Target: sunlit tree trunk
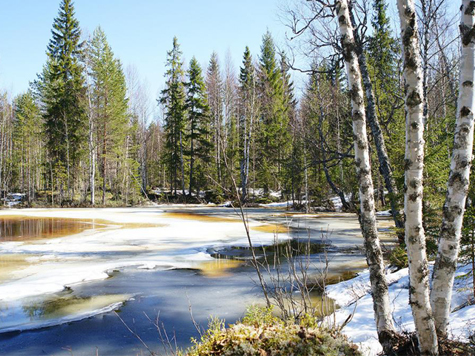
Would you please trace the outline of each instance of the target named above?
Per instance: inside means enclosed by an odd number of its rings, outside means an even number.
[[[461,232],[465,203],[469,186],[470,170],[472,158],[473,144],[474,119],[473,112],[475,98],[473,87],[474,83],[475,25],[475,1],[463,0],[461,10],[461,21],[460,28],[461,32],[462,52],[460,64],[460,75],[456,125],[446,199],[443,210],[443,217],[437,257],[434,268],[433,283],[431,294],[431,300],[438,337],[445,337],[447,333],[447,325],[449,320],[452,289],[460,244]]]
[[[423,227],[422,210],[423,182],[424,152],[424,110],[423,77],[417,27],[417,22],[414,4],[414,0],[398,0],[398,6],[402,35],[402,47],[404,58],[405,99],[406,119],[405,179],[405,189],[404,210],[406,215],[405,226],[405,239],[407,248],[410,280],[409,298],[419,342],[419,347],[422,355],[434,355],[438,354],[437,340],[434,321],[429,300],[429,272],[426,251],[426,241]]]
[[[354,31],[356,45],[355,48],[358,58],[362,80],[366,95],[367,109],[367,120],[371,129],[378,158],[380,172],[384,179],[386,189],[388,190],[391,209],[391,214],[394,220],[396,228],[403,229],[403,222],[400,216],[397,201],[398,191],[393,177],[393,173],[386,147],[385,142],[376,111],[376,102],[372,83],[367,66],[366,56],[363,50],[363,42],[358,36],[357,31]],[[351,10],[350,15],[353,27],[356,26],[354,17]],[[384,198],[384,188],[383,190],[383,200]]]
[[[349,83],[352,106],[353,133],[355,138],[354,145],[356,166],[358,179],[360,202],[360,222],[365,243],[366,257],[370,272],[370,277],[377,330],[379,339],[385,349],[389,346],[394,330],[390,308],[388,289],[384,271],[384,263],[377,231],[374,202],[374,194],[366,129],[365,100],[361,80],[361,74],[355,49],[355,42],[347,0],[337,1],[337,13],[340,32],[342,37],[341,42]]]

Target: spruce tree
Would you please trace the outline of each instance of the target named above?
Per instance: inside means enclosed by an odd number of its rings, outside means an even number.
[[[398,45],[396,39],[392,36],[389,19],[387,15],[387,5],[385,0],[374,0],[373,5],[374,14],[371,22],[373,29],[373,35],[369,38],[368,49],[370,61],[372,67],[374,71],[374,76],[379,80],[379,84],[384,84],[383,80],[386,79],[386,83],[390,84],[392,79],[393,80],[397,74],[397,68],[396,63],[398,51]]]
[[[190,62],[190,66],[187,72],[188,81],[186,85],[187,92],[186,101],[187,116],[188,120],[186,139],[189,144],[189,193],[190,197],[195,188],[197,188],[197,195],[199,195],[200,188],[204,188],[206,184],[206,172],[209,167],[211,149],[212,145],[210,141],[210,114],[204,81],[201,68],[194,56]]]
[[[118,198],[121,179],[127,179],[129,174],[126,169],[128,163],[127,160],[128,148],[126,140],[128,133],[128,101],[126,97],[126,88],[125,77],[119,60],[115,58],[104,32],[100,27],[95,30],[90,44],[91,58],[91,76],[93,80],[93,96],[92,103],[95,113],[95,126],[97,130],[97,144],[98,148],[102,183],[102,204],[106,203],[106,195],[107,181],[109,181],[114,194]]]
[[[179,46],[177,38],[174,37],[172,50],[167,53],[167,70],[164,76],[167,78],[166,87],[161,94],[160,103],[164,105],[165,113],[165,122],[164,127],[166,139],[164,156],[170,177],[170,188],[174,191],[175,197],[177,194],[177,187],[179,177],[177,170],[179,166],[181,168],[180,181],[183,195],[185,195],[185,174],[183,153],[185,144],[184,137],[186,109],[185,104],[185,91],[183,79],[184,73],[182,68],[183,64],[181,58],[182,53]]]
[[[284,104],[285,102],[282,74],[277,62],[275,45],[271,35],[268,31],[263,37],[259,66],[258,81],[260,105],[260,123],[259,132],[260,154],[260,165],[259,178],[266,194],[271,187],[279,190],[282,176],[282,165],[286,156],[290,142],[288,128],[288,117],[286,117]]]
[[[241,183],[241,200],[243,203],[246,201],[248,193],[250,164],[251,158],[251,148],[253,147],[256,117],[258,112],[257,92],[256,83],[256,77],[255,68],[252,60],[252,56],[248,47],[246,47],[243,57],[243,65],[240,69],[239,84],[239,98],[240,102],[239,121],[239,126],[238,131],[239,135]]]
[[[81,33],[78,21],[75,16],[72,0],[62,0],[58,16],[54,20],[51,40],[47,48],[47,62],[37,84],[43,105],[43,113],[48,152],[52,169],[56,176],[62,198],[64,180],[70,197],[72,199],[72,184],[71,180],[77,170],[82,152],[82,148],[85,141],[86,117],[82,102],[85,93],[83,69],[80,63],[80,59],[82,52],[82,44],[80,40]]]

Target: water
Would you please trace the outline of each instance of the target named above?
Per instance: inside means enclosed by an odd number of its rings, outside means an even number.
[[[24,241],[40,239],[45,239],[76,234],[88,229],[96,229],[105,226],[103,222],[96,222],[94,219],[84,220],[61,218],[34,217],[13,215],[14,216],[0,216],[0,242],[11,241]]]
[[[0,355],[94,355],[97,349],[100,355],[125,355],[146,354],[144,345],[125,327],[124,322],[155,351],[162,347],[155,323],[157,315],[170,334],[175,335],[178,346],[188,347],[191,337],[198,337],[190,316],[190,304],[195,320],[205,327],[210,314],[233,322],[244,315],[246,307],[253,303],[262,303],[262,297],[249,256],[244,227],[232,209],[207,207],[168,207],[132,209],[22,210],[23,217],[0,216],[0,221],[7,221],[0,246]],[[256,246],[273,244],[276,232],[279,241],[285,241],[290,236],[306,241],[310,238],[312,249],[310,273],[314,276],[316,284],[321,284],[321,272],[329,260],[327,277],[333,282],[353,276],[355,272],[366,266],[360,249],[362,242],[356,217],[349,215],[331,216],[289,215],[279,210],[249,209],[252,241]],[[331,301],[322,300],[317,287],[311,298],[324,315],[335,307]],[[275,247],[266,250],[280,256]],[[319,246],[326,246],[327,255]]]

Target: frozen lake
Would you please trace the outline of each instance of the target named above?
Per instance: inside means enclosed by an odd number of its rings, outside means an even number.
[[[124,326],[122,319],[151,349],[159,351],[162,346],[154,322],[158,316],[171,337],[176,337],[178,346],[187,347],[190,337],[198,337],[189,313],[190,303],[197,322],[205,327],[210,314],[232,322],[241,317],[248,305],[262,302],[254,271],[245,248],[248,244],[243,224],[233,208],[168,205],[150,208],[93,209],[36,209],[0,211],[0,355],[93,355],[124,355],[139,354],[147,348]],[[253,242],[257,246],[274,244],[276,233],[279,241],[294,238],[321,243],[328,247],[329,273],[331,277],[348,276],[366,266],[362,250],[363,242],[356,216],[351,214],[329,213],[310,215],[290,213],[280,209],[253,208],[246,210]],[[314,253],[312,267],[316,272],[323,264],[321,253]],[[391,226],[390,220],[379,221],[380,230],[385,231]],[[383,235],[383,240],[389,245],[394,242]]]

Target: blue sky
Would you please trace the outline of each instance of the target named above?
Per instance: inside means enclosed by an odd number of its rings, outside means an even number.
[[[163,0],[75,0],[76,15],[84,32],[91,33],[99,25],[103,28],[116,55],[125,66],[132,64],[136,66],[142,78],[146,78],[152,98],[156,98],[157,93],[163,84],[164,65],[167,51],[171,48],[173,36],[177,36],[186,62],[194,55],[202,65],[206,65],[213,50],[217,52],[223,65],[226,52],[230,51],[237,69],[240,64],[245,45],[249,46],[254,56],[259,54],[262,36],[268,28],[271,31],[277,43],[284,43],[286,27],[279,21],[279,8],[280,0],[183,0],[179,1]],[[0,88],[6,89],[15,95],[27,89],[29,82],[35,79],[46,59],[45,50],[51,35],[53,19],[57,16],[60,0],[24,0],[20,1],[0,0],[2,16],[0,23]]]

